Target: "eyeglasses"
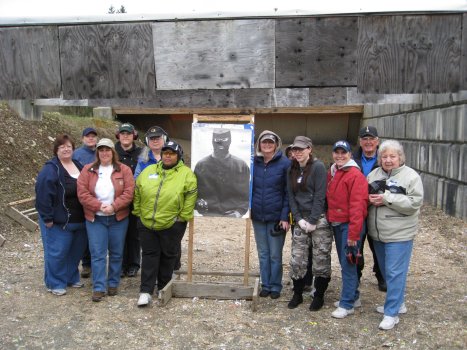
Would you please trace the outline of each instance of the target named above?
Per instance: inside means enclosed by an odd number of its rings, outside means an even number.
[[[262,140],[261,143],[274,144],[276,143],[272,140],[270,139],[264,139],[266,140]]]
[[[163,151],[162,154],[164,156],[170,156],[170,157],[178,155],[176,154],[178,153],[171,151]]]
[[[366,142],[370,141],[374,141],[378,139],[375,137],[364,137],[362,138],[361,139],[361,140]]]
[[[58,147],[59,150],[72,149],[73,149],[72,145],[62,145]]]
[[[162,136],[153,136],[149,138],[151,141],[154,141],[162,139]]]

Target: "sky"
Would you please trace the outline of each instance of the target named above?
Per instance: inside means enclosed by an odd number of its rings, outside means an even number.
[[[467,0],[392,0],[388,1],[374,0],[330,0],[322,1],[314,0],[240,0],[231,1],[221,0],[89,0],[0,0],[0,18],[41,18],[95,16],[105,16],[112,4],[116,9],[124,5],[129,15],[138,16],[136,15],[146,16],[160,14],[186,14],[178,17],[199,16],[206,14],[221,15],[225,13],[234,13],[246,15],[254,15],[260,13],[272,15],[277,14],[304,14],[303,11],[319,14],[332,13],[351,13],[387,11],[460,10],[467,11]]]

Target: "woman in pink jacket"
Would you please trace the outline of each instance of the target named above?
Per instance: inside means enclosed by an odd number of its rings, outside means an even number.
[[[348,141],[339,141],[334,144],[332,154],[334,162],[328,173],[327,180],[327,191],[326,196],[328,209],[327,218],[332,227],[342,274],[342,286],[340,300],[336,305],[337,309],[331,313],[333,318],[343,318],[354,313],[354,307],[360,307],[358,284],[357,261],[361,243],[361,238],[364,232],[364,222],[367,215],[368,195],[368,184],[355,161],[351,157],[351,149]]]
[[[84,209],[91,259],[93,287],[92,301],[99,302],[107,294],[112,297],[117,294],[120,278],[125,238],[128,223],[129,207],[132,201],[135,183],[131,169],[118,161],[118,156],[110,139],[104,138],[97,142],[96,161],[84,167],[78,179],[78,197]],[[108,276],[107,273],[107,251],[109,256]]]

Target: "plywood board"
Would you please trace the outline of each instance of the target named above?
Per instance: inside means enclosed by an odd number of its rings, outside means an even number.
[[[57,27],[47,26],[45,27],[7,28],[0,28],[0,99],[19,99],[50,98],[59,97],[61,88],[58,35]]]
[[[460,86],[460,90],[467,90],[467,13],[463,14],[462,26],[463,30],[462,31],[462,38],[461,65]]]
[[[461,51],[461,35],[462,15],[415,15],[410,16],[368,16],[359,18],[358,57],[358,68],[357,85],[360,93],[414,93],[429,92],[436,93],[458,91],[460,83],[459,79]]]
[[[276,21],[276,87],[319,86],[349,86],[356,85],[356,60],[357,38],[357,17],[335,17],[319,18],[282,19]]]
[[[274,21],[266,19],[261,20],[229,20],[207,21],[161,22],[152,24],[153,28],[154,52],[156,69],[157,89],[162,90],[195,89],[230,89],[253,88],[274,88]]]
[[[147,23],[125,23],[123,24],[112,24],[69,26],[59,28],[63,93],[65,99],[104,98],[139,98],[152,96],[155,91],[155,74],[151,25]]]

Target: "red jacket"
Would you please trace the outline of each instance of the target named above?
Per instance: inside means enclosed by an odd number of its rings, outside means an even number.
[[[349,223],[348,235],[348,239],[356,241],[360,239],[360,233],[362,229],[364,221],[367,215],[368,197],[368,184],[364,176],[352,160],[349,165],[337,170],[333,177],[329,169],[327,179],[327,191],[326,196],[328,209],[327,210],[327,218],[330,223],[334,222]]]
[[[119,164],[120,169],[114,169],[112,173],[111,178],[115,192],[113,205],[117,222],[125,218],[129,215],[130,210],[129,208],[133,198],[135,184],[132,172],[130,168],[123,164]],[[84,167],[79,176],[77,182],[77,190],[79,200],[83,206],[86,219],[90,221],[94,221],[95,214],[99,211],[102,204],[97,198],[95,192],[95,188],[98,178],[98,168],[91,167],[94,164],[89,164]]]

